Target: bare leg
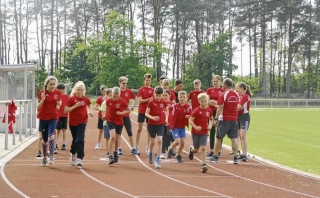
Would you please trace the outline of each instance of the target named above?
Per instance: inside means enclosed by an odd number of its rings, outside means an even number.
[[[157,139],[157,151],[156,151],[158,158],[160,156],[162,145],[162,136],[158,136],[156,137]]]
[[[184,147],[185,143],[185,138],[180,138],[180,143],[178,151],[178,155],[181,155],[181,153]]]
[[[245,157],[247,154],[247,141],[246,137],[247,133],[247,130],[243,129],[241,129],[240,132],[241,142],[242,152]]]
[[[136,138],[136,144],[137,150],[138,150],[140,138],[141,133],[142,129],[143,123],[138,122],[140,123],[138,123],[138,128]]]
[[[202,164],[205,164],[206,162],[206,154],[207,156],[206,151],[206,147],[204,146],[200,146],[201,158]]]
[[[155,145],[155,138],[151,138],[151,141],[149,145],[149,151],[152,153],[154,145]],[[159,153],[159,155],[160,155],[160,154]]]

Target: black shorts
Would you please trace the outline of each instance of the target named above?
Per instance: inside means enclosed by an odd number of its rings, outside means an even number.
[[[238,129],[243,129],[248,130],[249,128],[250,121],[250,117],[249,113],[244,113],[246,114],[239,114],[238,117]]]
[[[124,125],[115,125],[114,123],[110,122],[107,123],[109,130],[109,131],[115,129],[116,133],[120,135],[121,135],[122,130],[123,126]]]
[[[56,129],[59,130],[63,129],[67,129],[68,117],[59,117],[59,120],[57,122]]]
[[[238,138],[238,121],[219,121],[218,126],[217,132],[216,134],[216,138],[221,139],[222,139],[226,136],[224,135],[228,135],[228,137],[232,139],[233,138]]]
[[[148,124],[147,127],[149,133],[151,138],[155,138],[157,136],[163,136],[164,132],[164,126],[163,124],[157,125]]]
[[[98,119],[98,123],[97,128],[102,130],[103,128],[103,120],[99,117]]]
[[[148,122],[148,118],[144,115],[146,114],[139,113],[138,116],[138,121],[137,122],[139,123]]]

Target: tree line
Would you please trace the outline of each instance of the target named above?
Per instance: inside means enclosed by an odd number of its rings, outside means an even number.
[[[212,74],[231,77],[245,82],[251,85],[254,93],[263,97],[294,97],[292,93],[302,93],[301,97],[314,98],[319,91],[319,74],[320,34],[319,30],[320,14],[320,0],[156,0],[32,0],[0,0],[0,64],[6,64],[31,62],[38,59],[41,66],[47,68],[48,74],[55,74],[65,81],[84,80],[93,94],[101,84],[114,85],[119,76],[128,75],[133,89],[139,87],[141,82],[139,78],[146,72],[152,73],[156,79],[165,74],[172,79],[182,79],[190,90],[191,81],[197,78],[202,80],[204,88],[211,86],[210,81]],[[249,60],[249,65],[242,65],[238,62],[232,62],[235,50],[243,51],[243,44],[250,46],[247,57],[240,58]],[[250,74],[243,76],[235,76],[235,70],[240,67],[249,68]],[[236,49],[234,39],[242,45]],[[45,74],[46,69],[40,71]]]

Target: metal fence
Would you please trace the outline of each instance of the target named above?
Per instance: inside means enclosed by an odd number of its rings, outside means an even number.
[[[251,99],[251,108],[320,108],[320,99]]]
[[[16,145],[16,135],[18,135],[19,141],[22,141],[24,135],[25,138],[26,137],[32,135],[33,131],[32,125],[33,126],[32,120],[34,119],[33,116],[35,116],[33,105],[33,101],[31,100],[14,100],[15,104],[16,104],[17,108],[15,116],[16,118],[16,122],[13,126],[13,133],[9,135],[8,124],[8,120],[9,122],[8,115],[8,110],[9,103],[13,102],[11,101],[0,101],[0,143],[1,147],[2,147],[4,143],[4,149],[8,151],[9,145],[9,139],[12,140],[12,145]],[[2,123],[2,120],[4,116],[5,118],[5,123]]]

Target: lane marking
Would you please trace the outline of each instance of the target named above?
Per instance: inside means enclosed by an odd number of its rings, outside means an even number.
[[[214,197],[224,197],[222,196],[138,196],[138,198],[150,197],[151,198],[168,198],[166,197],[171,198],[179,198],[192,197],[199,198]]]
[[[138,155],[135,155],[135,156],[140,163],[145,167],[155,173],[159,175],[168,179],[176,182],[193,188],[207,192],[218,195],[222,197],[229,197],[229,196],[213,191],[196,186],[189,184],[173,178],[164,174],[160,173],[161,172],[156,171],[148,166],[142,161]],[[121,136],[122,138],[126,143],[129,148],[131,148],[129,143],[128,142],[123,136]]]
[[[261,182],[251,179],[237,175],[227,171],[225,171],[221,169],[215,167],[209,164],[206,164],[210,167],[214,169],[224,173],[227,174],[231,175],[238,178],[249,181],[255,183],[259,184],[273,188],[289,192],[305,196],[316,198],[318,198],[318,197],[311,195],[303,193],[297,192],[298,191],[288,190],[288,189],[275,186],[265,183]],[[196,157],[193,158],[201,162],[201,160]],[[184,150],[182,151],[187,154],[189,153]]]
[[[168,175],[166,176],[175,177],[179,177],[190,178],[188,177],[193,178],[197,177],[202,178],[231,178],[235,176],[206,176],[192,175]]]
[[[127,196],[136,198],[137,197],[126,192],[114,187],[107,184],[99,180],[92,176],[82,169],[80,169],[81,172],[91,179],[104,186],[114,190],[125,195],[127,195]]]

